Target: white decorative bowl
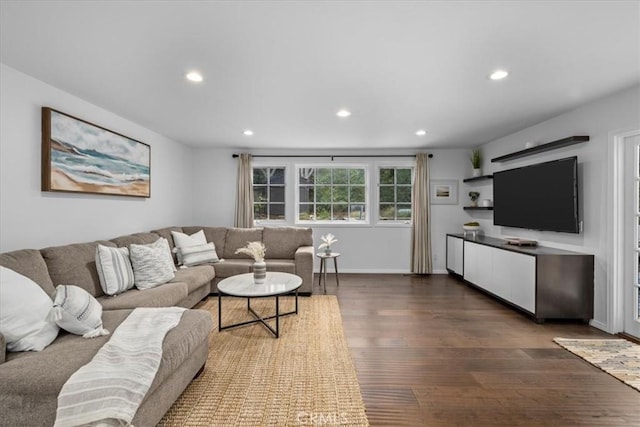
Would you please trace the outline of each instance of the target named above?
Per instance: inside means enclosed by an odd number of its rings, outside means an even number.
[[[480,226],[473,226],[463,225],[463,229],[466,231],[478,231],[480,228]]]

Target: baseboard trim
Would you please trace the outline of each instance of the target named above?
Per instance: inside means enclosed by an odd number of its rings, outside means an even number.
[[[594,319],[591,319],[589,322],[590,325],[605,332],[610,333],[612,332],[609,329],[607,324],[601,322]]]
[[[634,336],[630,335],[626,333],[619,333],[615,335],[632,342],[636,344],[640,344],[640,339]]]

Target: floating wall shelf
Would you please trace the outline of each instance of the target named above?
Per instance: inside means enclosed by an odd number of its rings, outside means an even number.
[[[493,179],[493,175],[485,175],[481,176],[463,179],[463,182],[471,182],[485,180]]]
[[[467,210],[493,210],[493,206],[488,207],[474,206],[466,206],[462,209]]]
[[[589,136],[572,136],[570,137],[547,143],[543,144],[519,151],[498,157],[491,159],[491,162],[501,162],[515,159],[552,150],[584,142],[589,141]]]

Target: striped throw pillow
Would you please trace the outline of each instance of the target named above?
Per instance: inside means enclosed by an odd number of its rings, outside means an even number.
[[[129,255],[129,251],[127,247],[120,248],[116,248],[99,245],[96,248],[95,259],[102,291],[107,295],[117,295],[134,287],[134,275]]]
[[[205,244],[189,246],[180,248],[179,252],[182,256],[183,265],[188,266],[193,266],[206,263],[214,263],[219,261],[215,248],[214,242]]]
[[[129,248],[131,261],[133,269],[135,286],[139,289],[148,289],[170,281],[175,277],[173,260],[170,253],[167,239],[161,238],[154,243],[145,245],[131,244]]]
[[[175,250],[177,255],[178,263],[180,265],[185,265],[182,254],[183,253],[182,249],[189,246],[203,245],[207,243],[207,241],[203,230],[199,230],[198,232],[188,235],[184,233],[175,231],[171,231],[175,246]]]

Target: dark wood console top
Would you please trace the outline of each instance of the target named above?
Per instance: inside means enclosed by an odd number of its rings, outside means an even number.
[[[544,246],[521,246],[508,244],[505,240],[486,236],[477,236],[473,238],[469,236],[465,237],[463,233],[447,233],[447,235],[465,240],[471,242],[501,249],[533,256],[544,255],[592,255]]]

